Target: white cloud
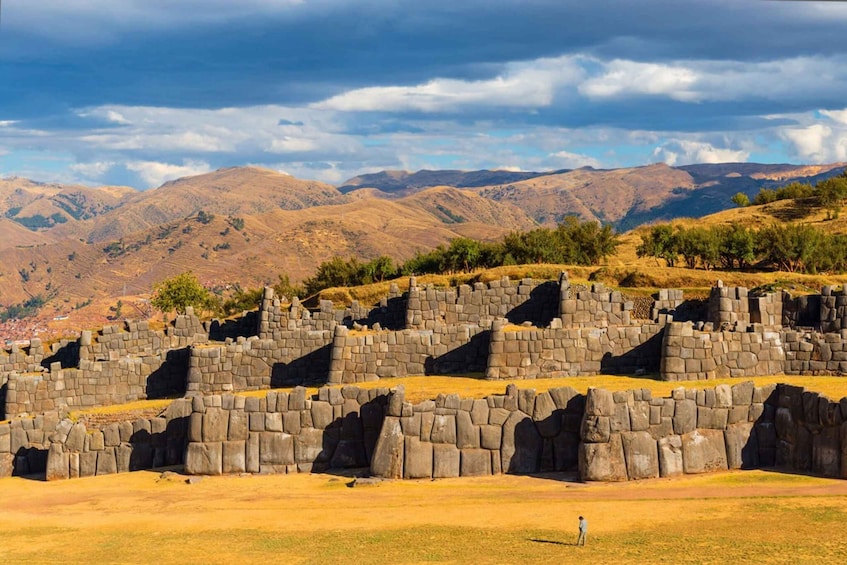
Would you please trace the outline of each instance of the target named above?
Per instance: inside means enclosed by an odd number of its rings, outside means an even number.
[[[474,81],[437,78],[426,83],[413,86],[368,87],[349,91],[311,105],[315,109],[347,112],[366,111],[398,112],[407,111],[432,112],[454,112],[466,107],[496,107],[529,108],[550,106],[560,88],[577,84],[584,77],[584,71],[573,56],[564,57],[539,59],[529,62],[513,63],[506,65],[503,73],[491,79]]]
[[[116,164],[112,161],[99,161],[95,162],[79,163],[70,165],[70,170],[78,174],[85,179],[92,180],[99,180]]]
[[[562,150],[549,155],[546,162],[553,168],[570,168],[574,169],[588,166],[596,168],[601,168],[602,164],[598,159],[588,156]]]
[[[614,98],[639,94],[646,95],[664,95],[680,101],[697,101],[700,95],[692,90],[698,79],[697,72],[687,67],[619,60],[615,60],[605,65],[605,73],[598,77],[592,78],[582,83],[578,89],[580,93],[590,98]]]
[[[732,149],[715,146],[709,142],[681,139],[673,139],[654,149],[653,155],[670,166],[701,163],[745,162],[749,160],[750,152],[743,149]]]
[[[158,186],[167,181],[187,176],[197,175],[208,172],[212,169],[209,164],[203,161],[185,160],[182,165],[176,165],[167,163],[152,161],[131,161],[126,163],[126,168],[136,173],[151,187]]]

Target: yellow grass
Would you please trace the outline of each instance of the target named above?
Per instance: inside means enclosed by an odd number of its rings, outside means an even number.
[[[823,376],[761,376],[748,379],[720,379],[705,381],[668,382],[656,380],[655,376],[647,377],[631,377],[606,375],[545,379],[488,381],[478,375],[465,377],[449,376],[417,376],[388,379],[355,384],[355,386],[366,389],[381,387],[392,388],[402,384],[407,401],[414,402],[435,398],[440,394],[456,393],[465,398],[481,398],[487,395],[504,393],[507,385],[513,382],[520,389],[534,389],[539,392],[558,387],[570,386],[583,393],[590,387],[602,388],[613,391],[622,391],[634,389],[649,389],[655,397],[668,397],[673,389],[681,387],[696,389],[707,388],[722,384],[733,385],[750,379],[758,386],[777,383],[790,383],[822,394],[836,401],[847,396],[847,377]],[[169,399],[157,399],[74,411],[69,415],[74,420],[85,414],[118,414],[146,410],[162,410],[173,400]],[[243,396],[264,397],[269,390],[261,390],[236,393]],[[306,394],[317,395],[318,387],[309,387]],[[291,391],[290,387],[278,390]],[[329,385],[337,387],[345,385]]]
[[[847,481],[749,471],[621,484],[576,484],[557,473],[534,477],[502,476],[425,481],[399,481],[349,488],[350,478],[326,475],[214,477],[189,486],[182,477],[160,478],[159,472],[141,472],[49,483],[16,478],[0,480],[0,498],[5,502],[0,518],[0,555],[6,563],[262,563],[484,563],[843,563],[847,557],[844,523],[847,518]],[[589,522],[588,545],[575,548],[577,516],[585,515]]]

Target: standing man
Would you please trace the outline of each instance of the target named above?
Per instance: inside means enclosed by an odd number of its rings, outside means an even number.
[[[583,516],[579,516],[579,534],[578,539],[576,545],[579,546],[584,546],[586,541],[587,531],[588,526],[587,521]]]

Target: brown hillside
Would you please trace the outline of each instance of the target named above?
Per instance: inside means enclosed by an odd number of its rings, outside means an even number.
[[[644,211],[656,206],[673,197],[674,189],[690,189],[694,187],[691,176],[683,171],[659,164],[629,169],[597,170],[586,168],[554,175],[549,175],[507,185],[501,185],[479,189],[480,195],[499,201],[514,204],[541,223],[551,224],[560,222],[564,216],[574,214],[582,218],[612,222],[618,221],[631,211]]]
[[[191,216],[202,210],[208,213],[236,216],[260,214],[277,208],[296,210],[310,207],[343,202],[345,198],[331,185],[314,181],[305,181],[274,171],[253,167],[226,168],[203,175],[187,177],[166,183],[158,188],[139,193],[118,210],[99,218],[94,224],[89,235],[90,241],[104,241],[121,238],[128,234],[144,230],[160,224]]]

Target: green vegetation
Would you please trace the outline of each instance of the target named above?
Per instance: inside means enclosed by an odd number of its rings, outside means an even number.
[[[27,217],[11,217],[14,221],[33,231],[44,228],[49,228],[55,225],[67,222],[67,218],[63,214],[56,212],[48,217],[38,214]]]
[[[45,300],[41,295],[37,295],[28,299],[22,303],[12,305],[0,312],[0,322],[4,322],[13,319],[20,319],[35,316],[39,308],[44,305]]]
[[[768,189],[762,188],[753,200],[753,204],[762,205],[781,200],[791,199],[796,200],[798,205],[809,207],[817,206],[826,209],[830,218],[837,218],[841,208],[847,196],[847,168],[841,175],[820,181],[815,186],[794,182],[777,189]],[[740,195],[736,194],[732,201],[741,206],[735,199]]]
[[[207,213],[204,210],[200,210],[197,215],[197,221],[204,225],[209,223],[213,220],[215,216],[213,214]]]
[[[738,224],[687,228],[664,224],[653,227],[637,248],[637,256],[663,259],[673,268],[681,255],[688,268],[694,269],[700,267],[707,269],[721,268],[729,270],[750,268],[753,264],[760,269],[810,273],[847,271],[847,235],[831,234],[813,226],[802,224],[775,224],[759,229],[749,229]]]
[[[153,290],[153,296],[151,300],[151,305],[165,314],[174,310],[179,314],[184,314],[189,305],[199,311],[210,308],[213,304],[213,297],[210,291],[201,285],[195,275],[188,271],[156,284]]]
[[[746,194],[742,192],[737,192],[730,200],[739,207],[745,207],[750,205],[750,199]]]

